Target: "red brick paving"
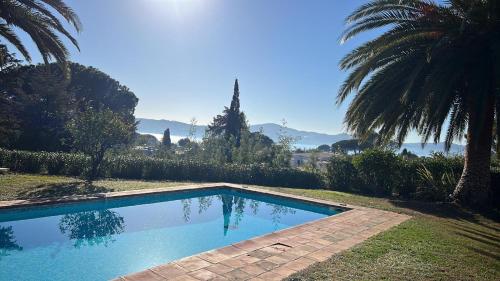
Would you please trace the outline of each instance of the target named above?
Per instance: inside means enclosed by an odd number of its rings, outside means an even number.
[[[368,238],[386,230],[407,220],[409,216],[386,211],[349,205],[349,210],[339,214],[259,237],[240,242],[233,245],[199,254],[188,259],[198,258],[192,265],[181,260],[172,263],[181,265],[186,274],[176,277],[180,280],[189,280],[193,277],[197,280],[246,280],[263,281],[280,280],[317,262],[324,261],[338,253],[364,241]],[[330,205],[340,206],[331,202],[277,193],[264,190],[252,189],[249,190],[271,195],[277,195]],[[137,280],[158,280],[144,274],[144,279]],[[228,185],[233,188],[249,189],[233,185]],[[165,278],[160,280],[170,280],[168,276],[161,275]],[[202,265],[198,259],[205,261]]]

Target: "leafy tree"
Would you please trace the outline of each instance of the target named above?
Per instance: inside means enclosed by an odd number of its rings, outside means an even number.
[[[182,149],[182,153],[180,154],[179,154],[183,159],[192,161],[196,161],[200,159],[201,155],[201,149],[199,144],[197,141],[196,133],[197,127],[197,122],[196,118],[192,118],[190,121],[190,126],[188,136],[183,140],[179,140],[179,145]]]
[[[342,140],[332,144],[332,151],[335,152],[343,154],[347,154],[351,151],[357,152],[359,149],[358,140],[356,139],[352,139],[348,140]]]
[[[22,109],[22,130],[16,142],[16,146],[22,149],[29,150],[45,150],[50,151],[65,150],[69,149],[68,144],[69,134],[65,126],[71,117],[72,107],[72,100],[71,96],[67,94],[66,89],[68,82],[63,75],[54,75],[46,69],[34,67],[29,73],[30,77],[28,83],[24,83],[17,89],[18,99]],[[63,73],[58,68],[57,73]]]
[[[283,119],[278,138],[278,142],[275,146],[275,156],[272,162],[273,165],[279,167],[289,167],[292,155],[293,146],[297,139],[291,136],[286,133],[286,121]]]
[[[195,142],[196,140],[197,122],[196,118],[193,117],[190,121],[190,126],[188,134],[188,136],[187,136],[191,142]]]
[[[158,146],[160,143],[155,136],[148,134],[140,134],[136,133],[135,135],[134,142],[134,146]]]
[[[171,141],[170,135],[170,131],[168,127],[164,132],[162,140],[162,145],[168,149],[170,149],[172,144]]]
[[[90,107],[98,110],[109,109],[119,115],[128,122],[135,122],[134,111],[139,100],[130,89],[97,68],[84,66],[73,62],[70,66],[71,74],[71,78],[68,87],[68,92],[74,96],[77,109],[81,112]]]
[[[450,148],[453,140],[462,138],[467,129],[467,145],[465,153],[465,165],[460,179],[453,194],[454,199],[465,204],[480,206],[490,199],[490,164],[494,116],[500,109],[498,101],[500,84],[500,27],[500,2],[493,0],[475,0],[471,1],[451,0],[443,5],[421,0],[375,0],[361,6],[346,19],[350,25],[342,35],[343,42],[360,33],[377,28],[386,28],[383,34],[357,48],[343,58],[340,64],[342,69],[353,69],[339,91],[337,102],[342,103],[351,92],[357,92],[349,107],[346,116],[346,122],[349,130],[360,136],[372,131],[377,131],[382,141],[390,140],[395,135],[400,146],[410,131],[414,130],[421,135],[424,143],[432,137],[436,143],[440,140],[443,124],[448,121],[445,139],[446,149]]]
[[[242,133],[239,147],[237,146],[235,138],[226,139],[222,136],[206,136],[201,144],[202,148],[202,158],[204,161],[218,164],[232,163],[245,164],[269,164],[273,161],[275,154],[274,141],[260,132],[250,132],[246,130],[242,132]]]
[[[233,162],[243,164],[267,164],[271,163],[274,157],[275,152],[273,148],[274,142],[268,137],[261,132],[255,132],[243,131],[241,138],[240,146],[238,148],[234,143],[232,150]]]
[[[11,147],[18,137],[20,133],[20,126],[21,120],[18,109],[20,106],[19,102],[12,93],[9,93],[8,88],[14,83],[15,77],[11,75],[11,70],[19,67],[20,63],[13,54],[9,53],[5,45],[0,45],[0,146],[5,147]]]
[[[189,138],[181,138],[183,139],[179,139],[178,144],[181,147],[185,147],[191,142]]]
[[[376,145],[375,141],[376,135],[372,133],[369,138],[364,140],[356,139],[344,140],[336,142],[337,143],[332,144],[332,147],[333,151],[341,153],[346,153],[353,152],[356,154],[361,152],[367,149],[369,149],[377,146],[384,147],[384,145]]]
[[[0,226],[0,259],[4,256],[8,256],[10,251],[22,251],[23,247],[19,246],[17,241],[16,240],[12,226],[4,227],[5,226]]]
[[[87,176],[88,181],[91,182],[99,175],[101,164],[107,150],[122,145],[129,143],[135,132],[135,123],[131,124],[123,120],[121,116],[108,109],[101,111],[97,111],[89,109],[82,113],[70,123],[68,127],[74,140],[73,144],[76,149],[89,156],[91,160],[91,168]]]
[[[99,210],[97,211],[87,211],[64,215],[59,222],[59,228],[62,234],[66,234],[70,240],[74,240],[74,247],[79,248],[85,245],[89,246],[100,245],[108,246],[110,242],[114,242],[113,235],[123,233],[125,226],[124,218],[114,211],[108,210]]]
[[[326,171],[325,176],[327,180],[329,187],[335,190],[353,190],[358,187],[357,180],[358,176],[357,171],[353,164],[350,156],[334,156],[336,157],[331,157],[326,167]]]
[[[320,168],[319,163],[319,156],[317,151],[315,150],[313,150],[310,154],[307,163],[306,167],[305,165],[306,170],[313,172],[317,172],[319,169]]]
[[[317,149],[318,151],[327,152],[331,151],[331,149],[330,145],[324,144],[317,147]]]
[[[46,63],[53,58],[59,62],[65,62],[69,55],[68,51],[57,33],[64,35],[75,47],[79,48],[76,39],[67,31],[54,12],[60,15],[79,32],[81,28],[81,24],[78,17],[71,8],[66,5],[63,0],[40,0],[36,1],[30,0],[11,0],[7,1],[0,1],[0,36],[20,51],[27,61],[31,61],[31,56],[22,42],[13,29],[18,28],[27,33],[34,42]]]
[[[204,161],[216,164],[222,164],[229,163],[233,162],[233,160],[237,161],[238,157],[236,154],[233,158],[233,152],[237,153],[237,149],[236,144],[234,138],[227,139],[222,136],[205,136],[202,142],[203,152],[202,157]]]
[[[404,158],[405,159],[414,159],[418,158],[418,155],[415,154],[410,151],[409,151],[405,148],[400,154],[400,156]]]
[[[67,126],[68,121],[89,107],[99,110],[109,109],[118,114],[126,121],[131,124],[135,122],[134,112],[138,99],[129,89],[107,75],[94,68],[75,64],[69,65],[69,79],[56,64],[29,66],[18,66],[9,59],[12,65],[0,73],[0,116],[6,115],[0,119],[0,132],[2,136],[0,145],[11,148],[31,150],[60,151],[69,151],[71,142]]]
[[[246,123],[246,118],[243,112],[240,112],[239,89],[238,79],[236,78],[234,86],[234,91],[230,107],[229,108],[225,107],[222,115],[217,115],[214,119],[212,123],[208,127],[207,133],[212,136],[224,136],[226,139],[233,138],[236,140],[236,145],[239,146],[241,138],[241,132],[244,130],[248,130]]]

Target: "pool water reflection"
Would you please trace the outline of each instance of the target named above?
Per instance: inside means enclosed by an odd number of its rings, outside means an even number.
[[[221,188],[213,190],[184,192],[169,194],[122,198],[13,210],[0,211],[0,280],[105,280],[124,275],[205,251],[225,246],[254,237],[335,214],[341,210],[302,202]]]

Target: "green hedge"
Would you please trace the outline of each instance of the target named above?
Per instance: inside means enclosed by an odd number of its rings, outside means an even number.
[[[336,157],[332,158],[327,166],[326,181],[329,187],[336,190],[351,191],[380,195],[397,195],[403,197],[433,201],[445,201],[452,191],[462,171],[463,157],[446,157],[441,154],[413,159],[405,159],[390,151],[380,150],[368,150],[358,155]],[[132,156],[118,156],[106,159],[103,164],[101,177],[130,179],[192,181],[225,182],[273,186],[310,188],[324,187],[323,177],[316,173],[294,169],[252,165],[214,165],[200,162],[178,161]],[[88,169],[90,162],[87,156],[80,154],[41,152],[13,151],[0,149],[0,167],[7,167],[15,171],[31,173],[46,173],[56,175],[83,176]],[[491,175],[493,191],[492,197],[500,204],[500,167],[492,164]]]
[[[52,175],[64,175],[79,176],[84,174],[85,170],[89,165],[89,158],[82,154],[57,153],[55,152],[39,152],[17,151],[13,151],[2,149],[0,149],[0,167],[7,167],[14,171],[30,173],[35,173],[46,172]]]
[[[322,176],[316,173],[287,168],[276,168],[258,165],[215,165],[198,162],[165,160],[147,157],[127,156],[118,156],[105,159],[101,170],[101,177],[107,177],[129,179],[163,180],[192,181],[226,182],[273,186],[316,188],[324,186]],[[31,173],[47,173],[57,175],[83,176],[88,169],[90,163],[89,158],[81,154],[37,152],[15,151],[0,149],[0,166],[9,168],[15,171]]]
[[[106,159],[103,167],[104,177],[135,179],[162,180],[180,180],[222,182],[228,182],[261,185],[295,187],[323,187],[323,181],[319,174],[287,168],[276,168],[258,165],[216,165],[192,161],[178,161],[152,158],[146,157],[124,156],[120,156]]]
[[[351,157],[347,156],[340,156],[336,157],[332,157],[326,167],[327,181],[328,186],[333,187],[338,190],[345,191],[353,190],[356,187],[360,186],[360,182],[358,172],[352,162]]]
[[[326,176],[329,187],[334,190],[351,191],[377,195],[394,195],[409,198],[432,201],[446,201],[454,189],[460,177],[463,167],[463,156],[445,156],[439,153],[426,157],[407,159],[397,155],[392,151],[376,149],[371,149],[357,155],[333,157],[327,166]],[[493,198],[497,199],[500,192],[500,169],[492,163],[491,174],[491,184],[493,191]]]
[[[368,150],[353,157],[352,162],[354,167],[356,168],[360,184],[359,188],[360,188],[362,192],[379,195],[389,195],[391,192],[399,187],[401,180],[401,175],[398,170],[401,165],[398,157],[393,152],[381,150]]]

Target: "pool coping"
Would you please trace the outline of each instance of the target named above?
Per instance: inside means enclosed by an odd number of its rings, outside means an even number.
[[[219,188],[226,188],[290,199],[344,209],[344,212],[331,216],[256,237],[224,247],[204,252],[139,272],[116,278],[115,281],[174,280],[185,280],[189,281],[204,280],[280,280],[315,263],[324,261],[334,255],[352,247],[375,235],[380,233],[409,219],[410,216],[382,210],[318,199],[279,192],[236,184],[224,183],[209,183],[160,188],[80,195],[55,198],[48,198],[4,201],[0,201],[0,209],[22,208],[43,205],[59,204],[113,198],[170,193]]]

